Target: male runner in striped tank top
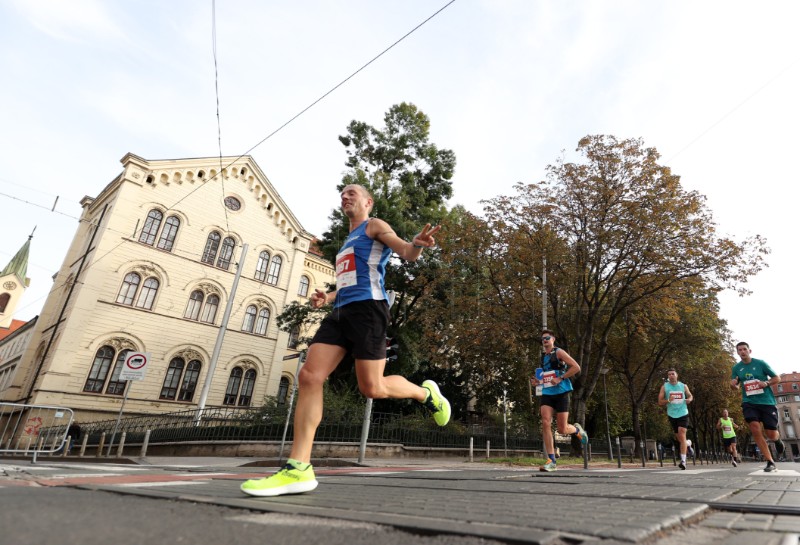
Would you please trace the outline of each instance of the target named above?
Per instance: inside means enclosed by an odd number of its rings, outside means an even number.
[[[443,427],[450,420],[450,405],[433,381],[427,380],[418,386],[399,375],[383,376],[386,360],[386,333],[389,320],[389,305],[384,283],[386,265],[393,252],[406,261],[416,261],[425,249],[436,245],[434,237],[441,227],[428,224],[409,243],[399,237],[385,220],[368,217],[374,201],[365,187],[356,184],[344,187],[341,193],[341,208],[349,220],[350,232],[336,258],[336,291],[327,293],[317,289],[311,296],[311,303],[316,309],[333,302],[334,309],[322,322],[309,347],[306,361],[298,376],[298,400],[294,420],[294,437],[290,458],[282,469],[270,477],[249,480],[241,485],[241,491],[254,496],[274,496],[307,492],[318,486],[310,461],[314,437],[323,413],[323,383],[350,351],[355,359],[355,368],[360,391],[369,398],[416,399],[430,409],[437,424]]]

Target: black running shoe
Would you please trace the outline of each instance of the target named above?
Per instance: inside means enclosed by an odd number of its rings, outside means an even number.
[[[773,462],[769,461],[764,469],[764,472],[773,472],[777,470],[776,466]]]
[[[783,458],[785,450],[785,446],[784,442],[780,439],[776,439],[778,440],[774,441],[775,446],[777,454],[778,454],[778,458]]]
[[[736,459],[733,459],[732,462],[733,467],[737,467],[737,463]]]
[[[678,465],[678,466],[681,470],[685,470],[686,469],[686,465],[685,465],[684,461],[680,461]]]

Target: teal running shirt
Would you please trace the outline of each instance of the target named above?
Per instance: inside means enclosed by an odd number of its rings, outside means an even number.
[[[738,379],[740,388],[742,393],[742,402],[761,405],[776,405],[776,401],[772,391],[771,387],[760,388],[758,381],[767,381],[772,377],[779,376],[765,361],[753,358],[748,364],[741,361],[734,365],[732,370],[731,379]]]

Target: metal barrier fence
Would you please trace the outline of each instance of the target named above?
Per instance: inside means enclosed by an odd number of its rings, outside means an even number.
[[[281,408],[269,413],[261,409],[221,407],[205,408],[202,418],[197,418],[197,409],[156,415],[133,416],[120,419],[117,434],[125,434],[127,444],[142,444],[149,429],[148,444],[207,441],[281,441],[286,423],[286,408]],[[401,444],[412,447],[469,449],[471,437],[476,448],[482,449],[488,440],[493,450],[542,450],[541,438],[520,430],[509,431],[505,440],[502,426],[474,426],[452,425],[442,429],[428,416],[406,416],[398,414],[373,412],[370,419],[369,442]],[[316,433],[316,441],[335,442],[360,442],[364,415],[363,408],[346,411],[327,411]],[[116,426],[116,418],[102,421],[80,423],[85,446],[100,446],[104,434],[109,438]],[[288,438],[293,437],[293,424],[288,424]]]
[[[66,440],[74,415],[71,409],[63,407],[8,403],[0,402],[0,454],[13,454],[32,455],[34,464],[38,454],[53,454],[64,448]]]

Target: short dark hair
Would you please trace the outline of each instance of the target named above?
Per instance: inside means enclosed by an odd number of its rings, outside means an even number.
[[[750,348],[748,343],[743,341],[738,343],[737,342],[736,348],[737,350],[739,346],[745,346],[749,348]]]
[[[547,329],[543,329],[541,333],[542,335],[546,334],[550,335],[554,337],[556,336],[554,332],[551,330]]]
[[[667,373],[672,372],[676,372],[674,373],[678,374],[677,368],[671,367],[667,370]]]

